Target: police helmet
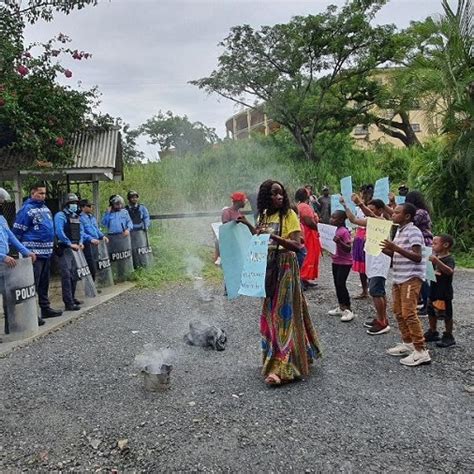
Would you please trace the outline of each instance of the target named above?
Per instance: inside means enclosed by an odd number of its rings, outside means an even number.
[[[11,199],[9,194],[4,188],[0,188],[0,202],[6,201],[10,201],[10,199]]]
[[[127,198],[129,201],[131,197],[136,196],[138,199],[139,195],[138,192],[134,191],[135,190],[130,190],[130,192],[129,190],[127,194]]]
[[[119,203],[123,206],[125,205],[124,199],[119,195],[113,195],[109,198],[109,202],[110,206],[114,206],[112,205]]]
[[[65,204],[74,203],[78,203],[79,201],[79,200],[78,196],[74,193],[68,193],[66,196],[65,200]]]

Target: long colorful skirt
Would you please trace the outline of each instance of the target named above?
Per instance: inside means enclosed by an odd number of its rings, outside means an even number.
[[[352,270],[359,273],[366,273],[365,257],[365,253],[364,249],[366,237],[366,228],[358,227],[356,230],[355,238],[354,238],[352,251],[353,261]]]
[[[283,381],[290,381],[308,375],[310,364],[321,355],[318,337],[309,315],[307,304],[302,292],[297,261],[295,252],[280,252],[279,261],[279,282],[277,290],[272,298],[268,297],[264,300],[260,324],[260,328],[262,337],[263,375],[275,374]]]
[[[310,228],[305,226],[304,230],[305,240],[305,246],[307,250],[307,254],[301,267],[300,276],[302,280],[313,280],[318,278],[319,274],[319,264],[321,253],[321,246],[318,232]]]

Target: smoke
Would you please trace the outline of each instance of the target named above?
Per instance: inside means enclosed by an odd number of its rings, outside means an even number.
[[[161,374],[163,371],[163,366],[172,367],[172,366],[176,359],[176,352],[170,348],[158,348],[152,343],[144,344],[143,352],[137,355],[134,361],[134,365],[138,370],[153,374]],[[169,372],[170,369],[165,369]]]

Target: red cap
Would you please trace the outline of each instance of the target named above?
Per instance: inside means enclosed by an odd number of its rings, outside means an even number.
[[[234,192],[231,196],[232,201],[246,201],[247,199],[247,197],[245,193],[241,192]]]

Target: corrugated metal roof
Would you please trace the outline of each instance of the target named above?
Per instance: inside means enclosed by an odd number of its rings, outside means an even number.
[[[111,129],[94,133],[88,132],[77,133],[73,138],[73,162],[68,166],[60,169],[64,170],[79,169],[102,169],[107,168],[115,174],[121,174],[123,170],[122,157],[122,149],[120,137],[120,127],[115,127]],[[32,157],[25,157],[9,151],[0,149],[0,170],[13,170],[22,171],[36,168],[34,165],[35,159]]]

